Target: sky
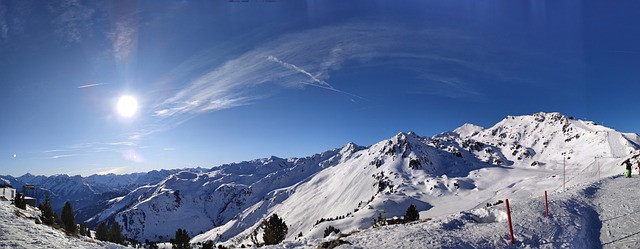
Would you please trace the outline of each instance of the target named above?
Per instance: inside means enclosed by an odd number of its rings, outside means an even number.
[[[39,175],[67,174],[72,175],[143,172],[158,169],[214,166],[266,157],[304,157],[349,144],[370,145],[409,130],[425,137],[453,130],[467,122],[489,128],[508,115],[526,115],[538,112],[557,112],[580,119],[591,120],[623,132],[640,132],[640,25],[640,1],[617,1],[614,6],[600,1],[304,1],[266,0],[230,1],[26,1],[0,0],[0,173],[18,176],[28,173]],[[123,95],[137,103],[118,109],[118,104]]]

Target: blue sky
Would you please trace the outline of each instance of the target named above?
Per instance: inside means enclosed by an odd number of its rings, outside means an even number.
[[[420,135],[434,135],[470,122],[487,128],[506,116],[555,111],[602,124],[624,132],[638,132],[639,115],[640,35],[639,1],[619,1],[615,6],[593,1],[251,1],[63,1],[0,1],[0,174],[79,174],[140,172],[164,168],[205,167],[271,156],[301,157],[339,147],[349,142],[367,146],[402,132],[414,131]],[[140,107],[133,117],[124,117],[116,112],[117,101],[123,95],[135,96]]]

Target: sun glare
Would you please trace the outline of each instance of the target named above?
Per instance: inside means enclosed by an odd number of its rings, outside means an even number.
[[[130,96],[121,96],[118,101],[117,104],[117,111],[119,115],[126,118],[131,117],[136,114],[136,113],[138,109],[138,103],[136,99],[134,97]]]

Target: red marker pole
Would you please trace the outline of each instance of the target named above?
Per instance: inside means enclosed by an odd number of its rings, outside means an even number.
[[[510,233],[511,244],[515,244],[515,242],[513,234],[512,224],[510,212],[509,203],[508,199],[504,199],[506,200],[506,206],[508,218],[508,222]]]
[[[545,201],[545,206],[546,212],[546,216],[549,217],[548,202],[547,193],[546,189],[544,193]]]

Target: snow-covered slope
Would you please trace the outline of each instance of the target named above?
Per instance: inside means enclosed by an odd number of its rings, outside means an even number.
[[[38,210],[30,208],[26,210],[18,209],[6,201],[0,201],[0,248],[99,248],[125,248],[122,246],[106,242],[99,241],[85,237],[74,237],[65,235],[63,231],[57,230],[45,225],[35,223],[35,219],[39,214]]]
[[[429,137],[422,137],[412,132],[402,133],[368,147],[348,144],[341,148],[303,158],[284,159],[275,157],[219,166],[207,171],[201,169],[165,171],[117,176],[66,177],[50,188],[72,185],[59,191],[61,196],[88,193],[94,196],[99,193],[102,201],[92,207],[92,224],[99,221],[118,222],[123,226],[125,236],[140,240],[168,241],[179,227],[186,229],[193,238],[193,243],[209,241],[237,245],[250,243],[250,235],[256,230],[261,241],[260,223],[273,213],[281,216],[289,226],[288,241],[296,240],[301,233],[303,240],[313,240],[322,237],[325,227],[333,226],[344,232],[366,229],[372,227],[372,218],[381,215],[386,218],[403,216],[409,204],[416,205],[423,219],[438,219],[483,207],[500,199],[526,200],[539,195],[541,190],[560,192],[567,188],[622,173],[621,163],[626,160],[636,164],[640,156],[640,138],[635,134],[621,133],[589,121],[576,120],[558,113],[537,113],[532,115],[510,116],[489,128],[466,124],[452,131]],[[26,175],[22,177],[41,186],[48,186],[46,177]],[[113,189],[126,189],[126,193],[109,195]]]
[[[248,209],[226,224],[194,238],[194,242],[210,240],[217,241],[229,241],[233,244],[249,243],[249,237],[261,220],[276,212],[289,224],[288,239],[295,239],[299,233],[308,238],[318,238],[328,225],[347,231],[371,227],[373,218],[380,214],[386,217],[402,216],[410,204],[416,205],[421,212],[422,218],[437,217],[480,207],[508,195],[514,198],[529,198],[541,189],[561,190],[565,178],[568,186],[591,181],[598,178],[598,163],[603,177],[620,173],[623,169],[619,165],[623,160],[638,156],[637,135],[623,134],[591,122],[578,120],[556,113],[539,113],[532,115],[514,117],[510,116],[489,129],[467,124],[451,132],[447,132],[431,137],[420,137],[413,133],[401,133],[389,139],[357,152],[336,165],[323,170],[307,180],[270,193],[265,199]],[[566,164],[566,177],[563,169]]]
[[[183,172],[172,175],[158,184],[140,187],[122,198],[114,199],[110,207],[93,219],[97,221],[113,219],[123,225],[125,236],[142,240],[160,241],[172,238],[178,228],[184,228],[193,235],[224,224],[257,203],[280,196],[279,189],[304,181],[323,169],[336,165],[355,151],[362,148],[350,143],[341,150],[337,149],[305,158],[282,159],[275,157],[221,166],[205,173]]]
[[[429,220],[414,222],[408,224],[392,225],[358,231],[340,238],[344,244],[341,248],[604,248],[638,248],[638,228],[640,221],[635,214],[640,207],[640,203],[636,201],[640,196],[639,191],[620,191],[627,189],[637,189],[640,185],[640,177],[635,176],[630,179],[614,176],[593,183],[576,185],[564,192],[560,191],[549,193],[549,217],[546,216],[542,189],[535,192],[540,195],[525,199],[510,199],[510,207],[513,224],[515,246],[511,245],[505,204],[479,208]],[[302,239],[285,242],[281,244],[263,248],[317,248],[321,244],[337,240],[335,235],[320,239]]]

